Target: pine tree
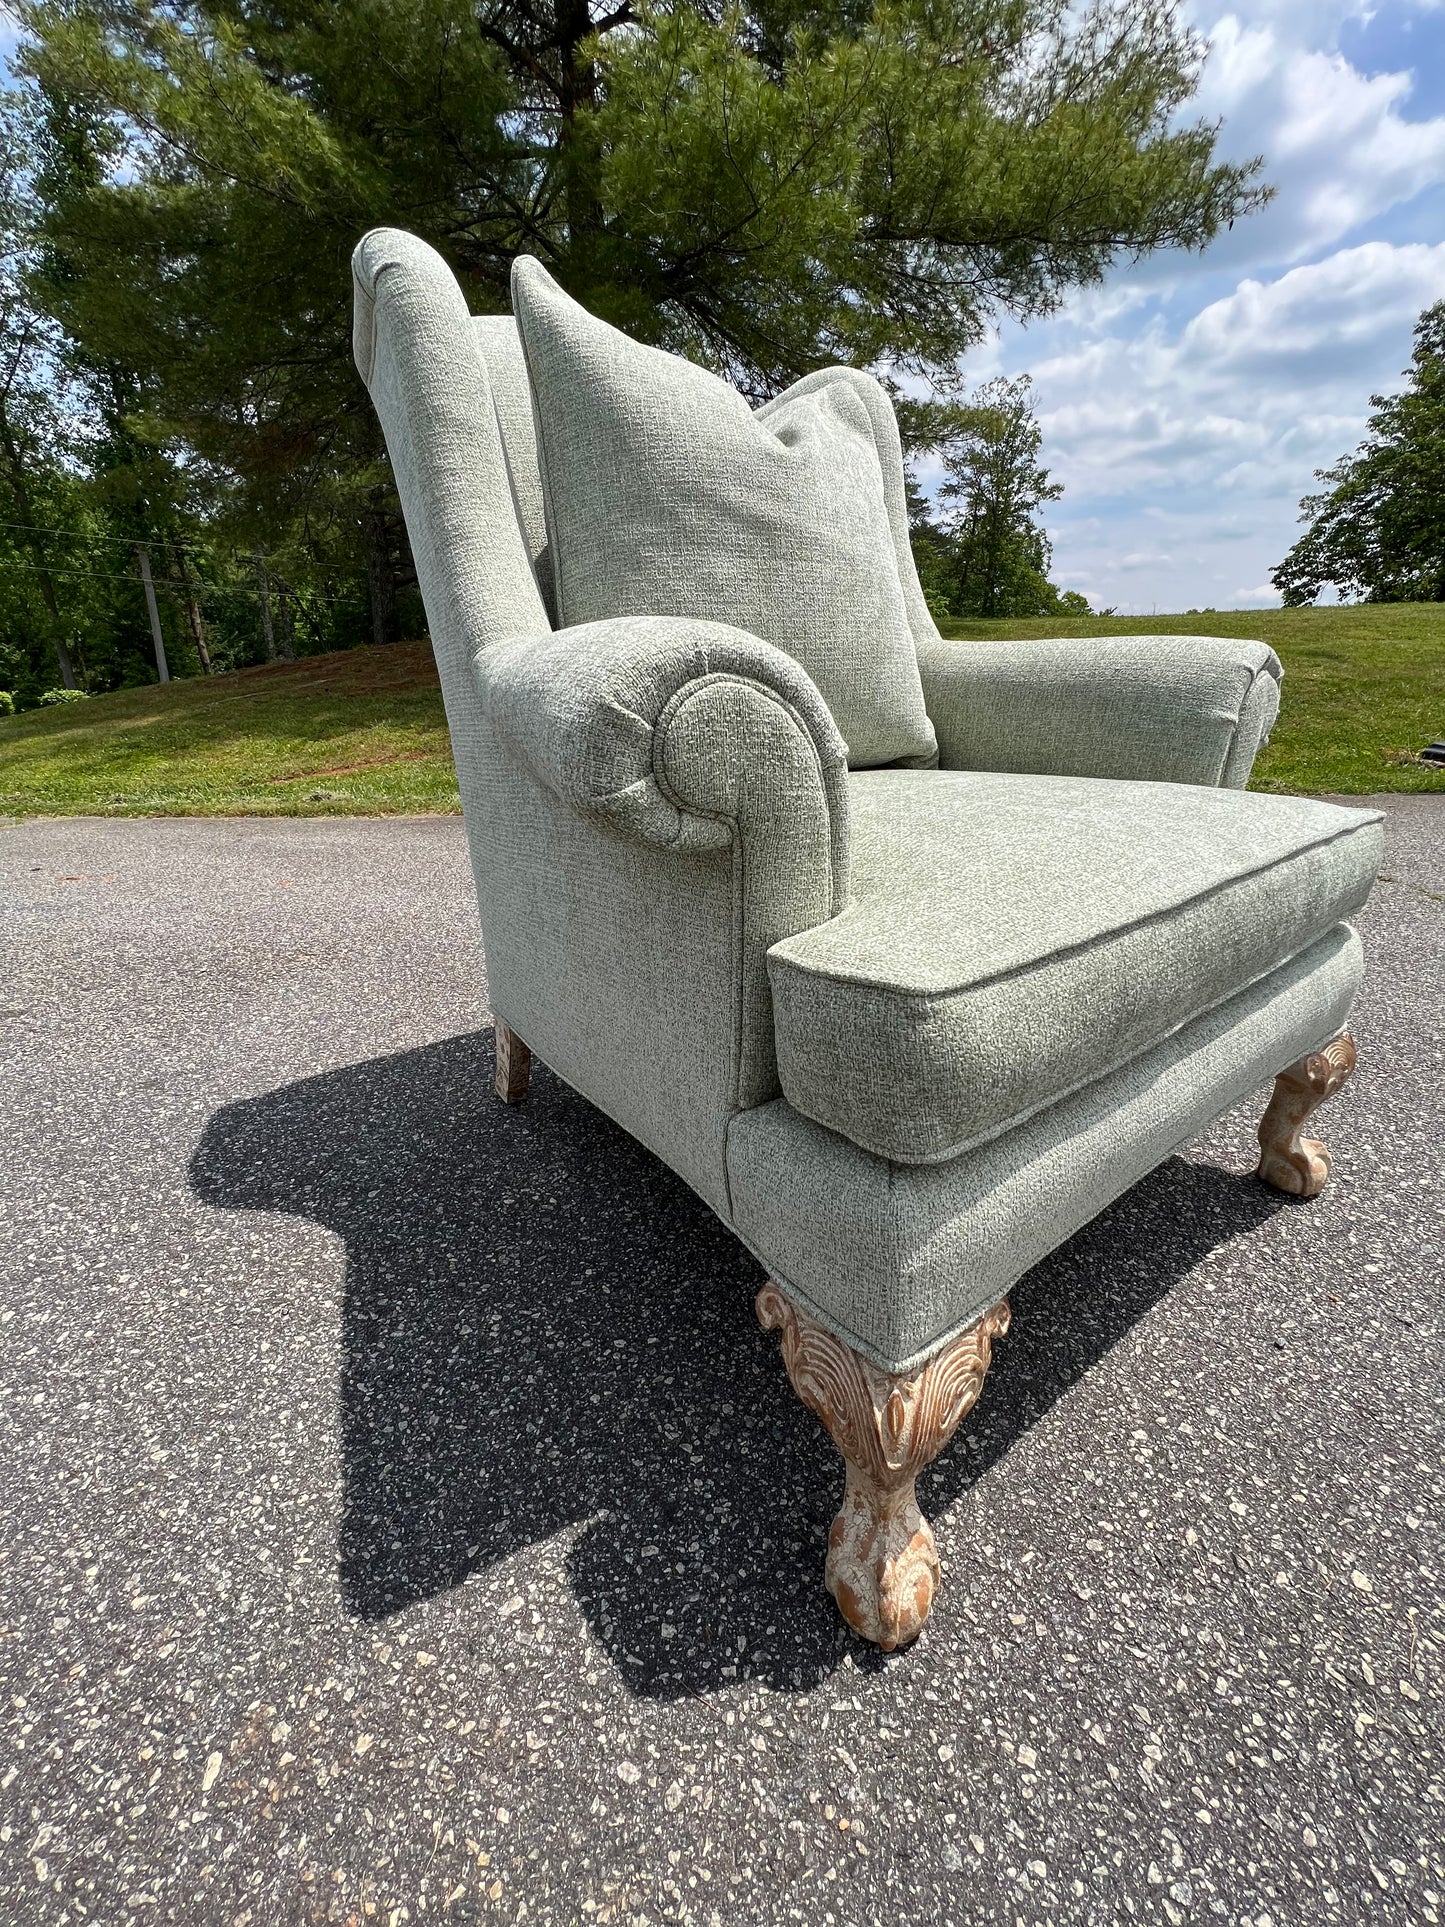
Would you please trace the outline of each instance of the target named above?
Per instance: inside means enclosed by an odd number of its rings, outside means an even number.
[[[157,420],[205,465],[239,480],[256,516],[294,514],[349,525],[382,571],[397,547],[393,497],[370,410],[349,363],[349,252],[361,231],[382,221],[407,226],[441,247],[480,310],[504,310],[511,259],[532,251],[588,306],[642,338],[704,359],[758,397],[827,361],[889,362],[952,387],[958,361],[997,311],[1039,315],[1120,258],[1160,247],[1198,247],[1265,197],[1254,168],[1215,160],[1216,126],[1186,120],[1203,52],[1168,0],[755,0],[725,9],[700,0],[186,0],[25,0],[16,8],[30,37],[20,60],[50,107],[51,125],[121,133],[125,165],[61,188],[48,211],[51,311],[95,358],[120,357],[138,370]]]

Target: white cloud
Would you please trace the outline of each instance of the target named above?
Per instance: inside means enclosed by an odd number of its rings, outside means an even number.
[[[1363,6],[1284,3],[1256,3],[1213,19],[1197,8],[1195,24],[1211,44],[1200,90],[1183,112],[1186,119],[1222,120],[1219,155],[1237,161],[1263,157],[1262,178],[1276,190],[1269,206],[1221,235],[1204,256],[1158,256],[1139,272],[1140,284],[1155,289],[1185,284],[1225,268],[1291,263],[1319,253],[1429,189],[1445,186],[1445,116],[1410,114],[1416,79],[1410,71],[1363,74],[1341,54],[1335,42],[1344,20],[1370,18],[1374,10]],[[1402,0],[1394,0],[1388,11],[1402,16],[1415,10]]]
[[[1445,115],[1413,113],[1414,77],[1405,71],[1362,72],[1340,52],[1342,29],[1391,55],[1381,66],[1429,61],[1432,44],[1445,68],[1445,0],[1250,0],[1221,15],[1201,0],[1190,11],[1214,44],[1203,87],[1190,112],[1224,119],[1222,151],[1237,159],[1259,151],[1278,194],[1270,208],[1224,236],[1202,257],[1158,257],[1074,298],[1060,317],[1026,331],[1008,327],[989,361],[1034,373],[1047,461],[1067,492],[1050,515],[1057,579],[1102,601],[1134,609],[1253,605],[1275,599],[1267,575],[1296,537],[1298,500],[1314,486],[1314,471],[1351,451],[1364,431],[1371,393],[1398,387],[1419,310],[1445,295],[1445,244],[1436,245],[1423,212],[1397,213],[1433,190],[1445,203]]]
[[[1076,340],[1047,358],[1029,361],[1030,337],[1015,335],[1007,342],[1009,366],[1031,365],[1049,465],[1066,490],[1063,502],[1050,517],[1060,578],[1123,605],[1257,602],[1271,592],[1237,585],[1261,582],[1294,539],[1298,500],[1312,487],[1314,471],[1346,454],[1361,438],[1372,392],[1396,387],[1409,353],[1411,328],[1421,308],[1445,296],[1445,246],[1373,241],[1267,279],[1252,277],[1172,329],[1156,311],[1135,333],[1117,332]]]
[[[1445,178],[1445,116],[1411,120],[1402,112],[1414,87],[1409,73],[1362,75],[1339,54],[1294,48],[1269,29],[1246,30],[1230,17],[1215,29],[1218,81],[1207,71],[1201,107],[1225,114],[1230,150],[1264,152],[1267,176],[1278,192],[1267,213],[1235,230],[1239,251],[1257,255],[1275,245],[1294,260],[1333,242]],[[1228,82],[1242,80],[1235,92]]]
[[[1445,294],[1445,247],[1370,242],[1266,281],[1249,278],[1171,333],[1157,315],[1139,335],[1111,334],[1032,364],[1040,412],[1050,454],[1066,482],[1085,483],[1091,493],[1131,487],[1144,478],[1184,480],[1255,457],[1284,438],[1292,445],[1297,468],[1301,429],[1311,445],[1331,446],[1362,423],[1372,385],[1393,382],[1408,350],[1410,326],[1421,308]]]

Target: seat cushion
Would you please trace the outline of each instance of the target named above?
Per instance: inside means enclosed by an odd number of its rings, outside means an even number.
[[[878,771],[852,775],[852,902],[837,918],[780,942],[768,954],[780,1083],[795,1109],[880,1156],[906,1164],[948,1159],[1111,1071],[1300,952],[1365,902],[1378,868],[1383,838],[1380,814],[1296,798],[1181,785],[963,772]]]
[[[1347,925],[1337,925],[1309,949],[1103,1077],[955,1160],[914,1166],[873,1157],[839,1135],[804,1119],[783,1099],[737,1113],[728,1130],[728,1174],[732,1226],[795,1302],[888,1372],[910,1372],[1008,1292],[1025,1271],[1104,1209],[1110,1202],[1278,1070],[1338,1034],[1360,982],[1360,939]]]
[[[531,381],[557,617],[563,627],[626,616],[672,616],[726,622],[784,650],[806,669],[834,717],[854,767],[936,761],[936,738],[927,715],[874,426],[850,377],[785,395],[756,415],[736,389],[701,367],[633,340],[590,314],[562,291],[537,261],[522,256],[513,266],[513,304]]]

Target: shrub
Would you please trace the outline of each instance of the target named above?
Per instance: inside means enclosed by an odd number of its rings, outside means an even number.
[[[38,706],[54,706],[72,703],[87,699],[88,692],[75,688],[53,688],[43,692],[38,699]]]
[[[8,691],[0,690],[0,716],[15,714],[16,707],[13,695]]]

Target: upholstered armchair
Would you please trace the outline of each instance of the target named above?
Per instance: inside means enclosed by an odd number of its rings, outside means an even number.
[[[1330,1160],[1304,1123],[1355,1064],[1346,1022],[1362,968],[1350,916],[1368,898],[1382,846],[1378,814],[1243,789],[1277,709],[1281,665],[1264,644],[1190,636],[950,644],[931,622],[909,557],[899,438],[883,390],[851,371],[822,371],[759,412],[696,386],[714,379],[649,349],[639,386],[626,342],[570,305],[535,264],[519,265],[513,316],[473,317],[442,258],[411,235],[379,229],[355,253],[355,358],[379,414],[406,518],[444,692],[480,909],[501,1099],[522,1101],[532,1052],[681,1175],[767,1269],[757,1306],[799,1395],[826,1425],[846,1464],[846,1492],[828,1544],[826,1580],[851,1627],[889,1650],[917,1635],[940,1579],[933,1536],[916,1503],[915,1479],[976,1401],[1018,1277],[1238,1100],[1276,1080],[1260,1131],[1262,1180],[1304,1198],[1325,1184]],[[706,471],[730,498],[714,529],[667,501],[649,521],[648,461],[659,446],[681,497],[708,465],[694,448],[637,421],[673,375],[732,451]],[[767,637],[715,616],[796,583],[803,626],[778,614]],[[826,513],[806,525],[808,490],[821,473]],[[737,479],[757,456],[757,503]]]

